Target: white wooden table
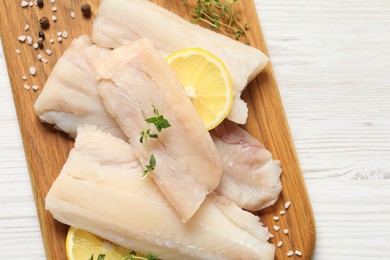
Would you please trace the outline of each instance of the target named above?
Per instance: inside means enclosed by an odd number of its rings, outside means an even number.
[[[274,67],[296,147],[313,206],[317,225],[317,241],[315,259],[390,259],[390,0],[363,1],[358,0],[255,0]],[[45,259],[44,251],[16,116],[5,65],[3,52],[0,47],[0,245],[1,259]]]

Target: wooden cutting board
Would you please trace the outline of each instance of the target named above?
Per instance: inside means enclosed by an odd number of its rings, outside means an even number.
[[[51,185],[59,173],[73,145],[72,139],[48,125],[42,124],[34,113],[33,105],[56,62],[73,39],[83,34],[91,34],[92,23],[99,4],[99,0],[90,0],[93,12],[91,19],[87,19],[82,16],[80,8],[83,1],[57,1],[53,5],[49,0],[45,0],[45,5],[42,9],[37,6],[21,8],[21,1],[0,1],[0,24],[1,36],[22,137],[43,238],[47,259],[53,260],[66,259],[65,248],[65,238],[68,227],[54,220],[44,207],[45,197]],[[271,63],[269,63],[265,70],[250,83],[243,96],[248,103],[249,111],[249,118],[245,128],[263,143],[273,154],[275,159],[281,160],[283,168],[282,180],[283,186],[282,194],[275,205],[257,213],[275,236],[269,241],[275,244],[283,240],[283,246],[276,249],[276,259],[286,259],[288,250],[301,250],[302,257],[294,256],[288,259],[312,259],[315,243],[315,224],[310,202],[293,143]],[[242,21],[248,21],[250,27],[249,32],[250,45],[255,46],[267,54],[267,50],[253,0],[243,0],[236,4]],[[18,40],[19,35],[31,35],[33,42],[38,41],[39,19],[46,15],[50,21],[50,27],[45,33],[44,50],[36,50],[31,46]],[[187,7],[183,7],[180,0],[152,0],[156,3],[190,20],[190,13],[196,1],[188,1]],[[56,38],[59,31],[67,31],[70,35],[60,43]],[[291,200],[291,205],[284,215],[280,215],[280,210],[284,210],[284,203]],[[25,83],[30,86],[36,85],[40,88],[36,92],[32,89],[27,91],[24,87]],[[48,60],[47,64],[37,60],[38,53]],[[30,75],[29,69],[33,65],[36,69],[36,76]],[[281,230],[277,232],[272,229],[274,225],[280,226]],[[46,48],[54,51],[50,56],[45,53]],[[51,20],[52,14],[57,17],[56,23]],[[289,229],[288,236],[282,232],[285,228]],[[70,15],[72,11],[76,14],[74,20]],[[279,220],[275,221],[272,216],[280,216]],[[29,24],[29,29],[25,31],[25,24]],[[23,80],[22,76],[26,74],[27,80]],[[15,53],[18,48],[22,54]],[[53,12],[54,5],[58,9]],[[50,39],[54,39],[54,43],[50,43]]]

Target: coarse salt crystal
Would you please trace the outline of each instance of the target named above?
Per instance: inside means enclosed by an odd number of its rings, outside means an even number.
[[[273,228],[275,231],[279,231],[280,229],[280,227],[276,225],[274,225]]]
[[[287,254],[288,257],[290,257],[294,255],[294,252],[290,250]]]
[[[55,3],[55,0],[50,0],[51,3]]]
[[[28,6],[28,2],[27,1],[23,1],[22,0],[21,5],[23,8]]]
[[[52,53],[53,52],[49,49],[46,49],[46,53],[50,56]]]
[[[53,6],[52,8],[52,12],[56,12],[57,10],[56,6]]]
[[[290,207],[291,203],[289,200],[288,202],[286,202],[284,206],[286,210],[287,209]]]
[[[283,230],[284,234],[288,234],[288,229],[285,229]]]
[[[271,239],[269,238],[274,238],[274,235],[270,233],[268,233],[268,238]]]
[[[33,45],[34,49],[38,49],[38,43],[34,43]]]
[[[35,92],[36,91],[40,88],[36,85],[33,85],[32,88]]]
[[[63,31],[62,36],[62,37],[66,39],[68,36],[68,32],[67,31]]]
[[[32,42],[33,40],[31,36],[27,36],[27,43],[30,45],[32,45]]]
[[[54,44],[53,43],[56,41],[54,39],[50,39],[50,43]]]
[[[30,88],[30,86],[26,84],[25,83],[24,88],[27,90],[31,89]]]
[[[74,20],[75,16],[75,12],[71,11],[70,14],[71,18],[73,18]]]
[[[281,215],[284,215],[285,213],[284,209],[283,211],[282,209],[280,212]]]
[[[279,219],[279,217],[277,216],[273,216],[273,219],[276,221],[280,220]]]
[[[29,24],[26,24],[24,28],[25,32],[26,31],[30,28]]]
[[[23,80],[27,80],[27,78],[24,74],[22,77]]]
[[[55,15],[51,15],[53,16],[51,17],[53,22],[56,22],[57,21],[57,17]]]
[[[48,60],[44,58],[42,58],[41,61],[46,64],[48,63]]]
[[[34,76],[36,73],[36,68],[35,67],[31,67],[29,68],[30,74]]]
[[[18,39],[20,42],[24,42],[26,40],[26,36],[24,35],[22,35],[18,37]]]
[[[277,245],[279,247],[281,247],[283,244],[282,240],[281,242],[280,240]]]
[[[30,8],[31,7],[33,6],[33,2],[31,0],[29,3]]]
[[[57,36],[62,36],[62,32],[60,31],[61,32],[57,32]]]
[[[62,37],[59,37],[57,38],[58,42],[62,42]]]
[[[16,53],[17,55],[21,54],[21,51],[18,49],[16,49]]]
[[[40,54],[37,55],[38,60],[40,60],[44,57]]]
[[[302,256],[302,252],[298,250],[296,250],[295,253],[296,255],[301,256]]]

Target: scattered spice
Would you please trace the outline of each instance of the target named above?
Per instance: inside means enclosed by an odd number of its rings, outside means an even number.
[[[38,43],[38,47],[41,49],[43,49],[44,45],[43,44],[43,40],[39,40]]]
[[[282,240],[281,242],[280,240],[277,245],[279,247],[281,247],[283,244]]]
[[[36,73],[36,68],[33,66],[29,68],[30,74],[34,76]]]
[[[41,9],[44,5],[44,1],[42,0],[37,0],[37,4]]]
[[[71,18],[75,19],[75,13],[76,12],[72,11],[70,13]]]
[[[26,36],[24,35],[22,35],[18,37],[18,39],[20,42],[24,42],[26,40]]]
[[[288,232],[288,229],[285,229],[283,230],[284,234],[288,234],[289,230]]]
[[[27,36],[27,41],[28,45],[32,45],[33,40],[31,36]]]
[[[30,27],[29,24],[26,24],[24,28],[25,31],[28,31]]]
[[[21,4],[22,8],[24,8],[28,6],[28,2],[26,1],[22,1]]]
[[[39,31],[38,33],[38,37],[42,39],[43,40],[45,40],[45,35],[43,31]]]
[[[301,256],[302,256],[302,252],[298,250],[296,250],[295,253],[296,255]]]
[[[84,3],[81,7],[81,10],[85,18],[90,18],[91,14],[91,7],[88,3]]]
[[[50,25],[49,21],[47,17],[42,17],[39,21],[41,28],[45,30],[46,29],[48,29]]]
[[[282,209],[280,212],[281,215],[284,215],[285,213],[284,209],[283,211]]]
[[[279,219],[279,217],[277,216],[273,216],[273,219],[276,221],[280,220]]]
[[[289,200],[288,202],[286,202],[284,206],[286,210],[290,207],[291,203]]]
[[[288,257],[290,257],[294,255],[294,252],[290,250],[287,254]]]
[[[55,15],[51,15],[53,16],[51,17],[53,22],[56,22],[57,21],[57,17]]]
[[[280,229],[280,227],[276,225],[274,225],[273,228],[277,233]]]

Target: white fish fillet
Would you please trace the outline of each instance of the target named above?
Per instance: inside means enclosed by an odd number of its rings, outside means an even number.
[[[97,93],[97,84],[95,68],[95,63],[109,53],[108,49],[101,48],[93,45],[89,37],[84,35],[74,40],[71,45],[57,62],[40,95],[34,105],[34,109],[40,120],[55,125],[55,127],[67,132],[70,136],[75,137],[77,126],[84,124],[93,124],[98,126],[102,130],[109,132],[118,137],[124,138],[124,135],[110,115],[106,111],[102,105],[99,97]]]
[[[217,192],[236,203],[240,207],[252,211],[257,211],[274,204],[279,196],[282,188],[280,177],[282,170],[279,161],[272,160],[272,155],[262,144],[243,129],[231,122],[225,120],[222,124],[212,131],[212,137],[224,166],[223,174]]]
[[[225,198],[215,194],[209,195],[195,215],[189,222],[184,224],[177,215],[174,210],[166,201],[152,180],[148,178],[141,180],[142,170],[130,145],[121,140],[103,132],[96,131],[94,127],[84,127],[79,129],[74,147],[70,153],[69,157],[60,174],[52,186],[46,198],[46,209],[50,211],[54,218],[68,225],[86,230],[121,245],[140,252],[157,254],[159,258],[166,260],[187,259],[249,259],[266,260],[274,258],[274,246],[268,243],[269,234],[267,228],[263,227],[256,216],[242,210]]]
[[[188,221],[202,203],[206,196],[218,186],[222,172],[222,166],[215,146],[210,135],[176,77],[173,71],[149,40],[142,39],[113,50],[97,67],[98,76],[101,80],[98,85],[98,91],[106,109],[116,120],[118,124],[127,137],[142,165],[149,165],[150,153],[155,156],[157,164],[151,175],[162,192],[181,217],[184,222]],[[153,116],[153,107],[154,105],[172,126],[159,133],[157,139],[149,139],[149,150],[145,144],[140,142],[140,132],[149,128],[145,119]],[[158,133],[153,125],[151,133]]]
[[[262,71],[269,59],[259,50],[244,44],[238,42],[225,36],[191,23],[172,13],[146,0],[104,0],[100,6],[93,27],[93,32],[92,39],[98,45],[104,47],[115,48],[134,40],[141,38],[147,38],[151,40],[156,47],[166,56],[176,51],[187,48],[195,47],[204,49],[212,53],[221,59],[229,70],[232,78],[235,96],[232,109],[228,119],[237,123],[242,124],[246,123],[247,113],[247,108],[246,104],[240,97],[241,93],[249,82]]]

